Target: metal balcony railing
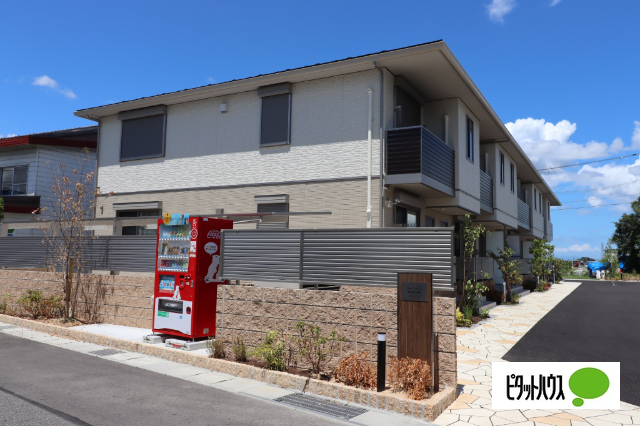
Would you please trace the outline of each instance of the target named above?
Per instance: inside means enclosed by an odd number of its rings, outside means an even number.
[[[480,170],[480,200],[482,209],[488,212],[493,213],[493,180],[491,176],[484,172],[485,171]]]
[[[455,151],[423,126],[392,129],[387,131],[387,175],[398,175],[421,174],[444,186],[453,189],[455,185]]]
[[[531,228],[531,207],[525,202],[519,198],[517,199],[518,205],[518,225],[523,228],[530,230]]]

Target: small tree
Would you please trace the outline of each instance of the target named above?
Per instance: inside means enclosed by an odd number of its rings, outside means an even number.
[[[49,220],[41,227],[44,237],[43,243],[48,245],[49,255],[46,266],[49,271],[59,274],[60,278],[64,285],[65,301],[65,318],[69,320],[69,311],[72,291],[70,280],[74,267],[80,273],[86,268],[87,262],[83,257],[82,250],[88,240],[95,238],[86,231],[86,227],[92,217],[96,204],[96,192],[93,184],[94,172],[87,172],[89,158],[85,148],[80,168],[69,170],[65,164],[54,165],[47,163],[53,179],[52,191],[54,196],[49,199],[49,205],[43,208],[43,220]],[[76,289],[81,279],[81,274],[77,273],[76,278]]]
[[[496,263],[502,274],[506,290],[506,302],[511,302],[512,298],[511,289],[512,285],[516,285],[522,281],[522,277],[520,273],[520,267],[516,259],[510,258],[516,253],[510,248],[506,246],[503,250],[496,254],[491,251],[487,253]]]
[[[552,257],[554,252],[555,246],[541,239],[535,239],[529,249],[529,252],[533,257],[530,262],[532,273],[537,277],[543,277],[552,271],[549,268]]]
[[[458,237],[462,244],[463,254],[462,252],[463,272],[463,279],[462,292],[458,305],[460,309],[465,298],[465,287],[471,284],[471,280],[468,279],[468,272],[466,268],[466,260],[468,256],[470,261],[475,252],[476,242],[480,237],[486,233],[486,228],[481,224],[473,224],[470,216],[468,213],[465,217],[465,221],[461,223],[458,233]]]

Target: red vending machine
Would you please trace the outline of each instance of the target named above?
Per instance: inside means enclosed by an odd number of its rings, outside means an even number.
[[[219,269],[221,230],[234,228],[232,220],[197,217],[190,218],[188,214],[173,214],[166,213],[163,218],[158,220],[157,251],[154,297],[153,332],[178,336],[192,339],[215,335],[217,291],[217,286],[226,282],[217,278]]]

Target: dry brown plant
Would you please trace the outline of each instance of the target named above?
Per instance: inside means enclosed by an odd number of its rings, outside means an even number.
[[[377,387],[377,372],[375,366],[369,360],[369,356],[367,352],[362,352],[358,354],[353,354],[340,360],[334,372],[334,378],[338,381],[344,383],[349,386],[353,386],[365,389],[371,389]]]
[[[431,372],[428,362],[418,359],[406,357],[401,359],[395,358],[391,358],[389,364],[389,379],[391,386],[394,391],[398,391],[402,390],[407,392],[409,398],[416,400],[422,400],[431,388]]]

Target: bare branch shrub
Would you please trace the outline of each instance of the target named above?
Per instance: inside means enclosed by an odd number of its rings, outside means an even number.
[[[416,400],[420,400],[424,398],[431,387],[431,372],[428,362],[418,359],[406,357],[401,359],[395,358],[390,358],[389,369],[389,378],[392,388],[396,391],[403,390],[407,392],[409,398]]]
[[[367,352],[362,352],[359,354],[353,354],[340,360],[338,365],[334,371],[334,376],[337,381],[344,383],[349,386],[353,386],[365,389],[371,389],[377,387],[377,372],[375,366],[368,360],[369,356]]]

